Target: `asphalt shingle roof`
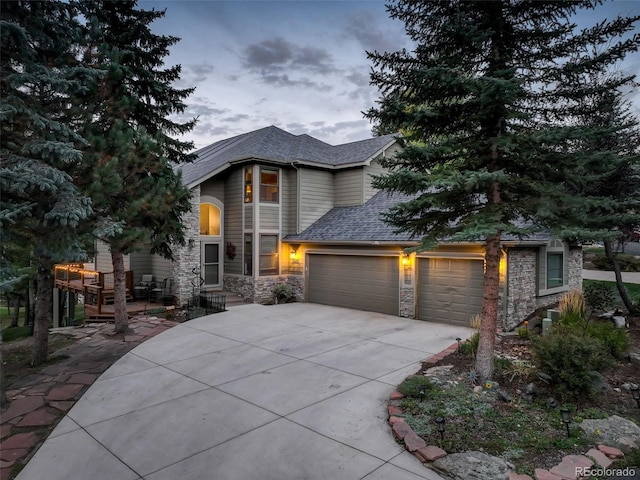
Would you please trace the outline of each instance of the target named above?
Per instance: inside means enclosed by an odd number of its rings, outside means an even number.
[[[183,180],[186,185],[196,184],[212,173],[223,169],[232,163],[250,159],[255,159],[284,164],[295,162],[313,163],[319,166],[336,167],[351,164],[364,163],[384,148],[395,141],[395,135],[387,135],[341,145],[333,146],[305,134],[295,135],[273,126],[265,128],[220,141],[214,143],[195,152],[197,159],[192,163],[180,165],[178,169],[182,172]]]
[[[393,205],[411,200],[415,197],[395,192],[391,193],[380,190],[369,201],[362,205],[343,207],[335,207],[300,234],[288,235],[284,240],[291,242],[299,241],[304,242],[403,242],[416,242],[421,240],[405,232],[399,233],[394,233],[395,228],[383,221],[382,214],[388,212]],[[547,243],[551,237],[550,231],[541,230],[521,239],[513,235],[506,234],[502,236],[502,242],[518,242],[523,241],[542,244]],[[523,221],[522,226],[526,226]]]

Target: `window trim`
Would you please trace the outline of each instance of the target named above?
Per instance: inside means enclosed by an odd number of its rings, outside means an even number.
[[[259,257],[258,272],[258,276],[276,276],[280,274],[279,255],[280,250],[279,235],[276,233],[260,233]],[[264,237],[275,237],[276,245],[276,251],[272,253],[263,253],[263,241]],[[273,258],[273,262],[275,263],[275,267],[268,270],[263,270],[262,265],[262,259],[265,257]]]
[[[568,272],[569,250],[567,245],[563,242],[553,238],[546,246],[541,247],[538,258],[540,267],[538,274],[538,296],[544,296],[569,291],[569,276]],[[562,285],[549,286],[549,270],[548,266],[550,253],[552,255],[562,255],[562,261],[561,272],[562,278]]]
[[[259,167],[259,203],[275,204],[279,204],[280,188],[280,173],[279,169],[275,168],[265,167]],[[263,183],[262,178],[263,172],[267,172],[275,174],[276,180],[275,186],[276,200],[270,200],[266,199],[266,194],[263,200],[263,187],[273,187],[273,184],[267,184]]]

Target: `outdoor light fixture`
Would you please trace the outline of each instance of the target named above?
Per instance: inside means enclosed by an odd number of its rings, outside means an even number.
[[[425,391],[424,387],[422,387],[419,392],[420,398],[420,402],[424,401]]]
[[[402,257],[402,265],[406,267],[407,266],[409,265],[409,255],[405,254],[403,254]]]
[[[444,440],[445,424],[445,419],[442,417],[436,417],[435,421],[437,425],[437,429],[440,434],[442,442]]]
[[[297,253],[299,246],[297,245],[291,245],[290,256],[289,254],[290,260],[294,263],[298,263],[298,258]]]
[[[633,399],[635,399],[637,403],[639,408],[640,408],[640,389],[638,385],[634,385],[630,388]]]
[[[192,238],[191,237],[188,241],[188,243],[189,249],[193,249],[193,248],[195,244],[195,240]]]
[[[567,432],[567,437],[570,437],[570,434],[569,425],[571,421],[571,416],[570,412],[568,408],[561,408],[560,413],[561,411],[561,418],[563,423],[565,424]]]
[[[460,353],[461,353],[461,339],[462,338],[458,337],[455,339],[457,342],[457,352]]]

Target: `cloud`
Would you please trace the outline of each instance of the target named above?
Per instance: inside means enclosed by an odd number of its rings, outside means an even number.
[[[284,71],[290,72],[303,71],[326,74],[335,71],[332,58],[326,49],[319,48],[312,46],[300,46],[281,37],[274,37],[247,46],[242,57],[243,65],[251,71],[258,73],[265,79],[270,77],[273,84],[274,74],[279,74]]]
[[[371,12],[362,10],[347,17],[347,26],[344,33],[346,38],[355,38],[366,51],[390,52],[398,50],[407,44],[408,39],[400,22],[391,23],[391,21],[372,14]]]
[[[297,87],[307,89],[312,89],[318,91],[327,92],[331,91],[335,88],[328,84],[315,81],[305,77],[298,79],[291,79],[288,74],[266,74],[262,76],[262,82],[278,87]]]

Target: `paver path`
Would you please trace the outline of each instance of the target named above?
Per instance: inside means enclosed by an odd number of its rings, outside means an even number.
[[[440,478],[395,442],[388,427],[386,401],[397,384],[420,367],[420,362],[472,333],[471,329],[417,321],[367,312],[303,303],[273,306],[248,305],[180,324],[138,346],[106,371],[83,395],[19,475],[18,480],[45,478],[49,480],[109,480],[116,479],[175,480],[215,479],[219,480],[354,479],[435,480]]]

